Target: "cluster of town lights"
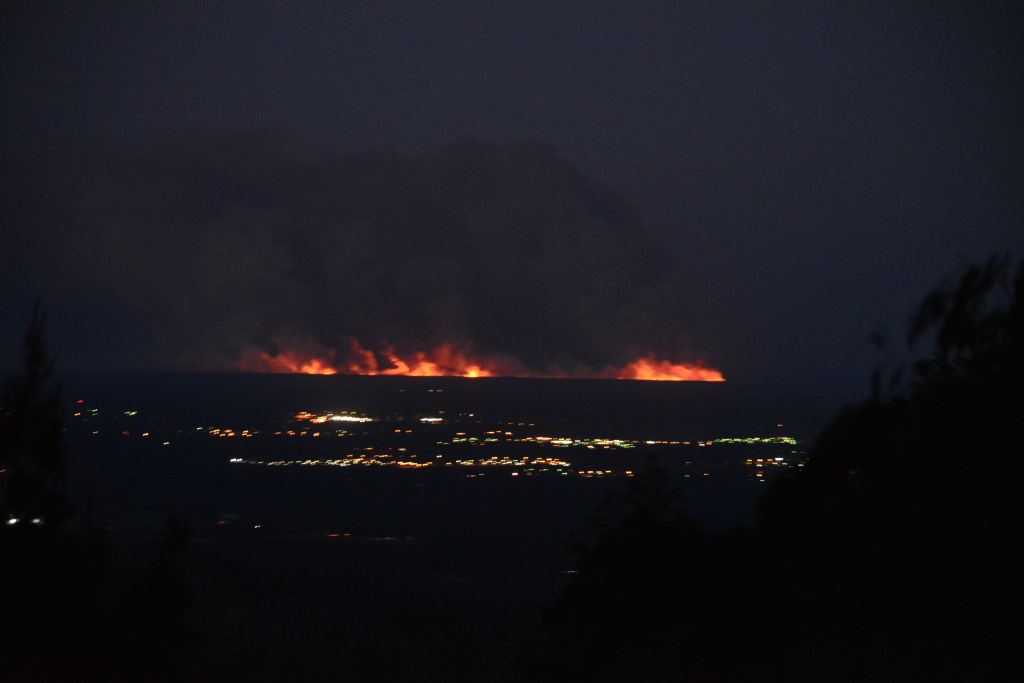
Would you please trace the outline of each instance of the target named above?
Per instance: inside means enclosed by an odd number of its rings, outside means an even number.
[[[208,426],[195,428],[196,432],[220,439],[332,437],[348,444],[341,453],[326,457],[303,457],[267,459],[234,456],[231,463],[271,466],[381,466],[403,468],[473,468],[476,472],[465,476],[484,476],[484,470],[504,470],[515,477],[547,474],[588,477],[633,476],[633,471],[619,468],[628,464],[625,460],[614,470],[606,468],[614,461],[603,461],[577,460],[570,454],[577,453],[585,459],[600,451],[621,452],[649,447],[670,449],[683,468],[683,477],[699,476],[706,477],[726,466],[741,465],[751,477],[764,482],[770,474],[799,459],[797,450],[790,449],[787,456],[757,452],[757,456],[717,463],[703,457],[700,463],[675,448],[708,448],[716,445],[748,447],[762,445],[774,447],[799,445],[796,439],[786,436],[725,437],[691,441],[550,435],[522,433],[537,426],[531,422],[499,422],[484,425],[473,413],[416,415],[403,425],[404,416],[373,416],[353,411],[302,411],[290,414],[289,425],[278,424],[268,430]],[[163,435],[153,437],[149,431],[125,429],[121,424],[102,434],[135,435],[159,444]],[[73,414],[84,422],[91,422],[99,417],[99,409],[84,409]],[[147,423],[136,411],[117,411],[133,422]],[[565,456],[553,457],[530,449],[559,449]],[[414,435],[413,440],[390,441],[388,434]],[[12,516],[5,522],[10,527],[27,521]],[[357,423],[378,423],[356,431],[352,429]],[[369,445],[369,440],[386,439],[384,444]],[[31,519],[33,525],[43,524],[43,519]],[[92,436],[99,436],[102,430],[92,429]]]

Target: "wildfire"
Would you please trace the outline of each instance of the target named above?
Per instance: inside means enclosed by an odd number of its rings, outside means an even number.
[[[609,377],[615,379],[628,379],[662,381],[725,381],[720,371],[693,364],[674,364],[665,360],[658,360],[649,356],[632,362],[620,369],[612,368]]]
[[[380,355],[364,348],[356,340],[351,340],[349,351],[344,361],[336,361],[336,351],[309,344],[288,348],[281,344],[282,350],[275,355],[258,348],[251,348],[246,351],[239,366],[242,371],[277,373],[385,375],[488,377],[509,375],[507,370],[512,364],[506,359],[480,359],[473,356],[468,349],[460,349],[451,344],[443,344],[432,351],[400,355],[389,345]]]
[[[395,354],[394,350],[389,347],[384,355],[394,367],[382,370],[368,369],[357,374],[373,374],[419,376],[442,376],[487,377],[500,376],[502,373],[498,362],[473,359],[450,344],[443,344],[431,353],[417,352],[404,359]]]
[[[250,349],[246,352],[240,365],[241,369],[247,371],[278,373],[295,373],[332,375],[338,372],[328,360],[312,357],[308,357],[299,352],[286,350],[274,355],[254,349]]]
[[[337,374],[427,376],[492,377],[595,378],[664,381],[725,381],[720,371],[697,364],[677,364],[650,356],[640,358],[622,367],[609,366],[598,372],[583,371],[570,374],[559,371],[541,372],[528,371],[514,359],[502,356],[477,356],[469,346],[459,347],[453,344],[443,344],[430,351],[421,351],[400,355],[389,345],[380,354],[368,350],[352,339],[348,353],[339,361],[337,351],[306,343],[289,347],[277,343],[281,350],[275,355],[254,346],[245,352],[239,366],[242,371],[274,373]]]

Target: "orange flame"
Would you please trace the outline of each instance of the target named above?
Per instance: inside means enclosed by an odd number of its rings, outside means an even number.
[[[449,344],[442,344],[431,353],[417,352],[405,358],[398,357],[390,346],[384,354],[394,367],[378,371],[363,372],[359,374],[405,375],[410,376],[442,376],[487,377],[500,376],[502,373],[498,363],[476,360]]]
[[[697,364],[677,364],[648,355],[621,367],[608,366],[599,372],[583,370],[570,374],[561,371],[539,372],[528,371],[514,359],[502,356],[477,357],[469,346],[461,347],[451,344],[443,344],[432,350],[400,355],[389,345],[379,355],[364,348],[355,340],[351,340],[349,352],[344,361],[336,361],[336,351],[308,343],[290,346],[278,343],[281,350],[275,355],[253,346],[244,352],[239,369],[250,372],[323,374],[391,375],[420,376],[584,378],[623,379],[661,381],[725,381],[720,371]]]
[[[608,376],[614,379],[626,379],[664,381],[725,381],[720,371],[693,364],[674,364],[666,360],[658,360],[650,355],[632,362],[620,369],[612,368]]]
[[[321,374],[328,375],[337,374],[337,370],[332,364],[330,360],[309,356],[301,352],[292,350],[283,350],[275,356],[258,349],[249,349],[244,354],[239,366],[241,370],[252,372],[287,373]]]
[[[277,343],[283,349],[275,355],[258,348],[251,348],[245,351],[239,366],[242,371],[279,373],[386,375],[486,377],[517,375],[522,373],[507,371],[515,364],[501,359],[480,359],[473,357],[467,349],[460,349],[451,344],[443,344],[430,352],[417,352],[402,357],[389,345],[380,355],[390,365],[383,365],[378,359],[378,355],[364,348],[356,340],[350,340],[351,347],[346,362],[335,362],[336,352],[310,344],[299,345],[293,348]]]

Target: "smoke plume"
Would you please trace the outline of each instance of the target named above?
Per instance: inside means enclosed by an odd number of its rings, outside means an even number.
[[[547,373],[622,364],[648,354],[676,362],[701,360],[689,354],[678,289],[670,286],[671,274],[628,202],[581,174],[555,150],[538,142],[499,146],[465,142],[416,158],[382,151],[299,159],[274,132],[168,134],[143,149],[120,153],[80,149],[26,159],[8,174],[4,201],[19,236],[11,247],[20,265],[14,277],[78,316],[82,345],[148,367],[219,370],[236,368],[247,350],[299,348],[392,350],[399,355],[451,344]]]

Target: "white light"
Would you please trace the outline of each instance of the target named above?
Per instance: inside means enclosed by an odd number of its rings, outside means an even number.
[[[18,523],[20,519],[16,518],[9,518],[7,522],[8,525],[14,525]]]

